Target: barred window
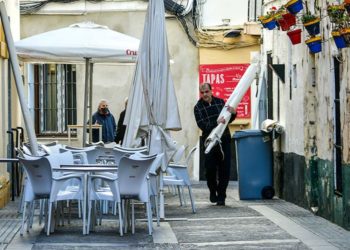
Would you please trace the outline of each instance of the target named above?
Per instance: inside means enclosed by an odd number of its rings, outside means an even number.
[[[34,110],[35,130],[37,135],[41,136],[50,135],[58,136],[67,134],[67,125],[72,124],[76,124],[77,120],[76,95],[76,66],[68,64],[43,64],[39,65],[34,65],[34,84],[33,88],[34,100],[33,106]]]

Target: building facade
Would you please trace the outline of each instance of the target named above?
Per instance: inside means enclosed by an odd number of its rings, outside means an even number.
[[[276,28],[272,30],[262,29],[262,35],[263,43],[261,48],[262,68],[265,72],[267,91],[267,118],[277,120],[285,127],[285,132],[274,144],[274,185],[278,196],[286,200],[309,209],[315,213],[336,223],[348,229],[350,228],[350,183],[349,179],[350,155],[349,141],[350,137],[349,128],[350,109],[349,98],[349,60],[350,52],[348,48],[338,49],[335,44],[331,33],[335,26],[327,10],[329,3],[325,0],[313,0],[303,2],[303,10],[296,15],[297,19],[296,25],[292,26],[291,30],[301,29],[301,42],[293,46],[286,32]],[[314,37],[309,34],[302,23],[307,14],[312,14],[320,18],[320,32],[318,36],[323,40],[321,44],[322,50],[318,53],[312,53],[305,42]],[[270,1],[263,3],[263,15],[272,10],[277,10],[289,1]],[[282,73],[273,70],[275,64],[283,68]],[[342,4],[342,1],[333,1],[335,5]]]

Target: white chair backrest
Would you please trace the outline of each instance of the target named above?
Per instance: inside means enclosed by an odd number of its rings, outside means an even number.
[[[140,147],[136,148],[133,148],[123,147],[117,144],[114,148],[117,149],[119,149],[123,151],[127,151],[136,152],[134,151],[141,152],[147,152],[148,150],[147,146]]]
[[[29,157],[24,158],[19,158],[20,162],[22,163],[26,173],[32,186],[33,193],[36,197],[41,198],[48,198],[50,194],[52,182],[52,171],[49,159],[45,157]]]
[[[154,160],[151,167],[150,168],[149,173],[156,175],[157,170],[161,167],[164,154],[164,153],[155,154],[151,155],[146,155],[142,153],[138,152],[135,153],[129,156],[129,158],[136,159],[154,159]]]
[[[99,158],[100,159],[113,159],[118,166],[120,160],[123,155],[130,153],[128,152],[120,152],[119,150],[115,150],[115,148],[110,148],[100,147],[98,146],[92,150],[86,151],[87,156],[88,160],[88,163],[92,164],[96,164]]]
[[[167,168],[167,172],[171,175],[176,176],[177,179],[182,179],[186,185],[191,185],[190,177],[189,176],[188,171],[188,167],[194,153],[196,149],[196,147],[193,147],[187,156],[184,165],[180,164],[183,167],[176,167],[176,163],[174,167],[171,167],[171,165]]]
[[[25,143],[22,147],[22,151],[26,154],[29,155],[33,155],[31,151],[30,145],[26,144]],[[42,156],[43,156],[47,154],[48,154],[45,149],[42,148],[40,144],[38,150],[37,155]]]
[[[183,158],[185,153],[186,147],[185,145],[180,145],[177,149],[173,156],[172,155],[172,159],[171,161],[175,163],[180,163]]]
[[[189,166],[190,162],[191,159],[193,155],[197,148],[195,147],[193,147],[188,154],[185,160],[185,163],[187,167]]]
[[[75,152],[72,150],[73,153],[84,153],[85,158],[86,157],[83,161],[85,161],[82,163],[89,164],[96,164],[97,162],[97,158],[100,151],[101,150],[97,149],[99,147],[94,146],[92,147],[87,147],[87,148],[82,150],[78,150]]]
[[[118,168],[118,172],[119,188],[122,198],[136,198],[143,202],[147,202],[149,198],[149,190],[147,178],[150,169],[155,158],[144,158],[134,159],[126,157],[122,157]]]
[[[50,160],[50,161],[52,169],[55,169],[60,168],[60,165],[69,165],[74,164],[74,160],[73,153],[69,151],[65,151],[67,152],[53,153],[45,157]]]
[[[68,150],[70,150],[74,152],[77,151],[77,152],[80,151],[91,150],[97,147],[95,146],[90,146],[82,148],[78,147],[67,146],[63,147]]]
[[[53,154],[58,153],[61,151],[59,150],[65,147],[61,144],[54,143],[56,144],[44,144],[40,146],[49,154]]]

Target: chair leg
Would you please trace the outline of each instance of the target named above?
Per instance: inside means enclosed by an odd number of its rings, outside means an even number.
[[[132,219],[131,217],[132,225],[132,234],[135,234],[135,215],[134,206],[134,202],[135,201],[131,200],[131,213]]]
[[[27,224],[27,232],[29,232],[30,227],[31,229],[32,219],[34,214],[33,212],[34,206],[34,202],[33,200],[30,204],[28,213]]]
[[[180,203],[180,206],[183,206],[182,195],[181,196],[180,186],[177,186],[179,199]]]
[[[157,222],[157,226],[160,226],[160,217],[159,213],[158,200],[158,195],[156,195],[154,196],[155,204],[156,214]]]
[[[68,218],[67,223],[70,224],[71,220],[71,203],[68,203]]]
[[[59,226],[60,225],[59,216],[60,211],[59,207],[59,203],[57,201],[53,202],[55,203],[55,209],[56,207],[55,211],[55,215],[54,213],[55,219],[55,227]]]
[[[23,236],[24,228],[26,214],[26,210],[27,202],[23,202],[23,207],[22,211],[23,209],[22,219],[22,223],[20,233],[21,236]]]
[[[180,186],[180,187],[182,198],[184,205],[185,206],[187,206],[186,199],[185,200],[185,195],[183,186]]]
[[[81,202],[82,201],[78,200],[78,218],[81,218]]]
[[[40,199],[39,202],[39,212],[40,210],[39,215],[39,225],[43,224],[42,223],[43,216],[44,210],[44,203],[43,205],[44,200],[42,199]]]
[[[151,208],[149,200],[145,205],[146,205],[147,214],[148,224],[149,231],[149,235],[152,235],[153,230],[152,227],[152,221]]]
[[[122,206],[123,212],[122,210],[123,215],[124,219],[123,217],[124,227],[124,233],[127,233],[129,220],[128,219],[128,201],[126,200],[122,200]]]
[[[118,206],[119,220],[120,236],[123,236],[123,226],[122,213],[121,204],[122,203],[118,202],[116,204],[117,208]]]
[[[99,213],[99,225],[102,225],[102,215],[103,203],[104,205],[103,201],[99,201],[100,206]]]
[[[109,208],[109,201],[105,200],[107,201],[102,201],[103,205],[103,214],[108,214]]]
[[[19,206],[18,211],[19,213],[23,212],[24,195],[24,191],[25,187],[23,184],[22,187],[20,198]]]
[[[126,226],[126,222],[125,207],[125,200],[121,199],[121,206],[123,222],[123,227],[124,233],[126,233],[126,229],[125,231]]]
[[[30,228],[32,228],[33,223],[34,219],[35,207],[36,202],[34,201],[33,200],[31,207],[30,223]]]
[[[196,213],[196,209],[195,204],[193,197],[192,190],[191,186],[188,186],[189,195],[191,203],[193,213]]]
[[[116,215],[117,213],[117,202],[114,202],[113,207],[113,215]]]
[[[47,236],[51,235],[50,234],[50,229],[52,212],[52,208],[53,202],[50,202],[49,200],[49,208],[48,215],[47,230]]]
[[[89,201],[88,206],[88,214],[87,229],[86,234],[89,234],[90,229],[91,217],[92,201]]]
[[[83,234],[86,234],[86,211],[86,206],[84,205],[81,207],[85,208],[85,209],[82,209],[83,228]],[[81,200],[79,200],[79,202],[84,202]]]

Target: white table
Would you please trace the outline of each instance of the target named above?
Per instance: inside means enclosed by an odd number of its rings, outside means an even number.
[[[118,168],[118,166],[114,164],[67,164],[63,165],[60,165],[60,168],[56,168],[52,170],[54,171],[65,172],[82,172],[84,173],[83,194],[83,209],[84,210],[86,215],[87,208],[88,196],[88,175],[92,172],[117,172]],[[83,218],[83,235],[87,234],[87,231],[86,218]]]

